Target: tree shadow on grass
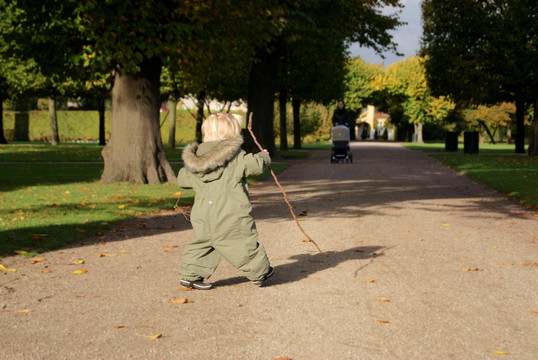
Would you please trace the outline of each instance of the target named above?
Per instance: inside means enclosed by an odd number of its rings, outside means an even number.
[[[343,262],[361,260],[371,260],[366,264],[364,264],[356,271],[355,275],[377,257],[382,256],[384,247],[378,246],[361,246],[352,248],[342,251],[330,251],[326,252],[327,256],[320,253],[312,254],[300,254],[289,257],[293,262],[275,266],[275,273],[271,279],[263,286],[267,287],[295,282],[308,277],[318,272],[332,268]],[[239,276],[213,282],[213,286],[230,286],[250,281],[243,276]]]

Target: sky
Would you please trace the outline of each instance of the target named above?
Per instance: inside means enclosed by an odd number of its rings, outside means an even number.
[[[404,6],[399,16],[400,20],[409,23],[400,27],[395,31],[390,32],[393,36],[393,40],[398,44],[397,49],[401,53],[405,56],[399,57],[391,53],[383,53],[385,60],[376,54],[374,50],[360,47],[359,44],[352,44],[350,50],[352,57],[359,57],[368,63],[381,64],[382,62],[385,67],[393,63],[406,58],[414,56],[419,49],[420,38],[422,33],[421,14],[421,0],[400,0]],[[383,14],[391,14],[395,12],[395,8],[387,8],[383,10]]]

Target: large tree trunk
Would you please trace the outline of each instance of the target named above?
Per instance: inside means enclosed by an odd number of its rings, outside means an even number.
[[[198,94],[197,99],[197,109],[196,124],[195,129],[196,142],[201,143],[203,139],[202,136],[202,126],[204,119],[204,110],[205,96],[205,92],[203,91]]]
[[[176,114],[177,104],[178,104],[177,100],[176,100],[172,98],[168,101],[169,113],[169,127],[168,144],[168,148],[174,148],[175,146],[176,121]]]
[[[0,96],[0,144],[6,144],[8,143],[4,135],[3,118],[3,103],[4,97],[2,96]]]
[[[138,74],[127,74],[121,73],[121,69],[115,69],[111,111],[111,135],[108,143],[103,149],[102,153],[105,165],[101,179],[102,183],[125,182],[140,184],[158,184],[163,181],[175,182],[175,176],[164,152],[160,131],[159,117],[160,101],[159,90],[161,69],[162,65],[159,59],[145,59]]]
[[[531,125],[531,129],[529,137],[529,143],[528,152],[529,156],[534,156],[538,155],[538,96],[535,100],[534,105],[534,109],[533,120]]]
[[[293,129],[294,135],[294,149],[301,149],[302,147],[301,131],[300,116],[300,111],[301,101],[297,99],[293,98],[292,101],[292,107],[293,119],[294,131]]]
[[[49,96],[48,101],[48,106],[50,125],[51,137],[50,142],[51,140],[51,145],[56,146],[59,144],[58,124],[57,119],[56,102],[54,98]]]
[[[525,101],[518,99],[516,102],[516,130],[515,149],[515,153],[525,153],[525,140],[524,121]]]
[[[105,132],[105,99],[104,97],[100,97],[98,101],[99,126],[99,145],[103,146],[106,145]]]
[[[280,131],[280,151],[288,151],[287,132],[286,108],[287,102],[287,94],[285,90],[281,89],[280,92],[279,97]]]
[[[252,130],[259,143],[273,156],[277,154],[274,138],[273,122],[274,120],[274,96],[276,91],[276,87],[278,64],[278,52],[275,48],[279,45],[275,43],[268,46],[270,50],[266,48],[260,49],[257,54],[258,61],[253,64],[250,74],[248,93],[248,106],[247,119],[250,119],[250,114],[252,114]],[[247,150],[256,152],[260,150],[256,148]]]

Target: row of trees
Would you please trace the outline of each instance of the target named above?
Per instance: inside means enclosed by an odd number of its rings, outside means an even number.
[[[353,1],[305,0],[300,1],[268,0],[263,2],[214,0],[111,1],[28,0],[0,1],[0,98],[22,98],[30,94],[54,98],[60,95],[95,96],[103,99],[109,95],[111,99],[111,136],[102,153],[105,163],[102,181],[106,183],[121,181],[136,183],[157,183],[163,181],[174,181],[175,177],[164,153],[159,130],[158,109],[163,98],[175,100],[186,94],[195,94],[201,104],[209,97],[226,101],[242,98],[248,101],[248,113],[253,115],[253,130],[263,146],[275,153],[273,130],[273,100],[278,92],[282,100],[292,98],[297,109],[303,101],[324,101],[341,95],[346,49],[351,41],[380,50],[396,50],[389,31],[400,25],[396,14],[384,15],[380,11],[383,6],[402,7],[398,0]]]

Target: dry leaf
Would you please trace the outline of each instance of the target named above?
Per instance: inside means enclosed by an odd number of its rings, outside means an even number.
[[[538,262],[533,262],[525,260],[524,262],[523,260],[523,266],[532,267],[538,267]]]
[[[178,245],[172,244],[165,244],[167,245],[163,245],[163,247],[168,248],[174,248],[178,247]]]
[[[49,273],[52,271],[49,269],[43,269],[39,271],[42,273]]]
[[[469,271],[467,272],[474,271],[481,271],[483,270],[476,267],[474,268],[463,268],[462,271]]]
[[[7,272],[15,272],[16,270],[17,269],[11,268],[6,268],[4,265],[0,264],[0,271]]]
[[[377,321],[381,323],[384,323],[385,324],[390,322],[387,320],[378,319]]]
[[[405,230],[403,231],[405,232],[411,232],[411,230],[407,229]]]
[[[87,272],[87,270],[85,269],[81,269],[73,271],[73,274],[83,274]]]
[[[69,263],[69,265],[77,265],[84,264],[85,262],[85,260],[83,259],[82,259]]]
[[[153,340],[157,339],[161,337],[162,337],[163,334],[161,333],[153,335],[150,336],[148,335],[136,334],[139,336],[146,337]]]
[[[498,355],[507,355],[508,353],[503,351],[497,350],[489,350],[490,353]]]
[[[117,254],[113,254],[99,253],[97,257],[113,257],[117,256]]]
[[[142,229],[146,227],[147,226],[146,223],[141,223],[137,225],[138,230],[139,229]]]
[[[373,279],[366,279],[368,280],[363,280],[363,282],[368,283],[372,283],[376,281]]]
[[[120,205],[119,204],[118,209],[124,209],[125,207],[125,205]]]
[[[116,329],[127,328],[127,326],[125,325],[115,325],[114,328]]]
[[[41,238],[42,237],[36,234],[33,234],[29,236],[30,239],[35,240],[40,240]]]
[[[304,242],[310,242],[310,240],[308,239],[302,239],[299,241]]]
[[[531,309],[530,311],[534,313],[538,314],[538,310]]]
[[[376,299],[375,300],[379,302],[390,302],[390,299],[383,297],[376,297]]]
[[[47,259],[45,258],[36,258],[29,260],[29,263],[32,264],[41,263],[45,261]]]
[[[121,250],[120,253],[127,253],[129,252],[125,250]]]
[[[452,225],[450,224],[446,223],[441,225],[444,227],[449,227]]]
[[[183,286],[179,288],[181,289],[179,290],[186,291],[195,291],[195,290],[194,288],[184,287]]]
[[[179,192],[174,193],[175,196],[179,196],[183,194],[182,193],[181,191]]]
[[[27,313],[35,311],[31,309],[21,309],[23,310],[19,310],[16,312],[23,313]]]
[[[189,303],[193,302],[189,299],[187,298],[183,298],[181,299],[171,300],[170,303],[177,304],[181,304]]]
[[[173,229],[176,227],[173,225],[169,225],[171,226],[167,226],[166,229],[170,229],[168,230]]]
[[[23,255],[28,253],[27,251],[17,250],[14,251],[14,252],[20,255]]]

